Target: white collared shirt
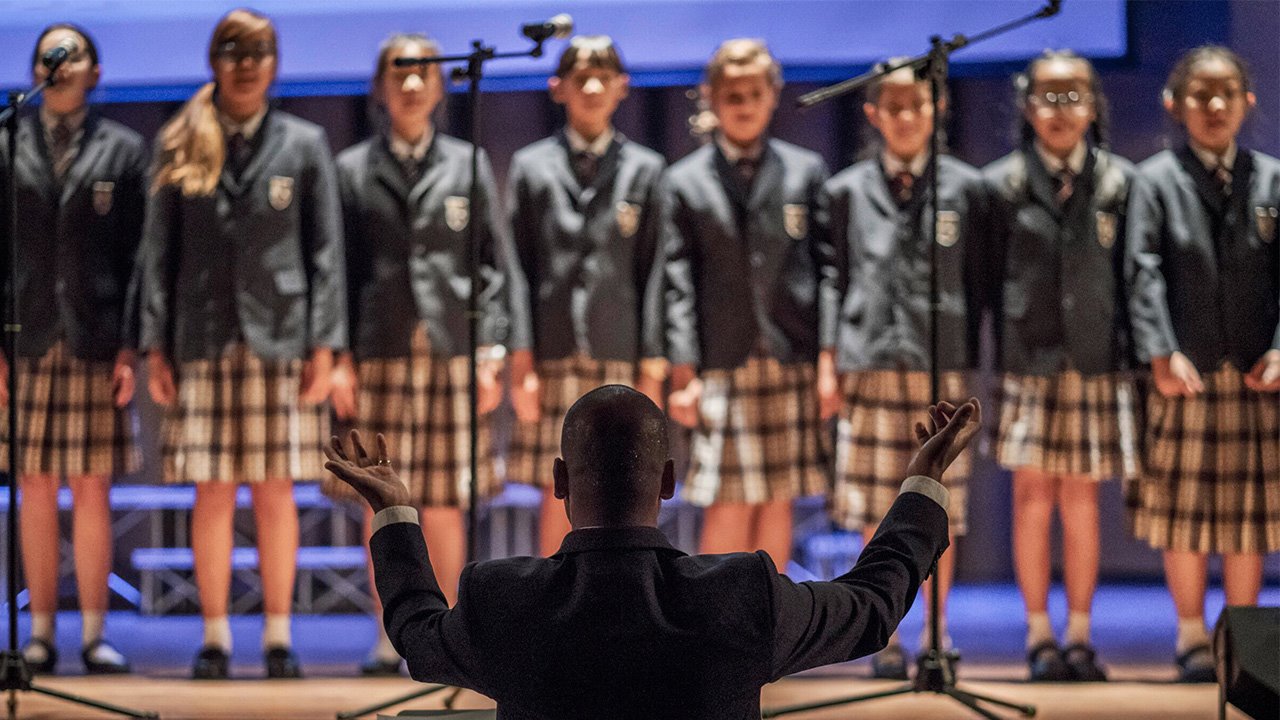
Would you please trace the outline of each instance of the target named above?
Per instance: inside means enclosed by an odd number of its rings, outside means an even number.
[[[1233,140],[1225,152],[1219,155],[1192,142],[1189,144],[1194,154],[1210,172],[1214,171],[1220,163],[1228,172],[1233,170],[1238,151],[1238,144]]]
[[[758,139],[750,148],[743,148],[727,140],[722,133],[716,133],[716,142],[729,164],[734,165],[740,160],[744,159],[759,160],[763,154],[764,142],[763,138]]]
[[[219,109],[217,113],[218,120],[226,136],[230,137],[236,134],[240,134],[247,140],[252,140],[260,128],[269,108],[265,102],[260,110],[242,122],[236,122]]]
[[[1050,152],[1037,140],[1033,145],[1045,168],[1052,177],[1060,174],[1064,168],[1069,169],[1075,177],[1082,173],[1088,153],[1087,143],[1083,142],[1078,143],[1072,150],[1065,161]]]
[[[617,133],[611,125],[593,141],[586,140],[583,136],[570,126],[566,126],[565,133],[570,149],[574,153],[588,152],[598,158],[603,157],[607,152]]]
[[[390,149],[394,157],[401,162],[409,160],[420,162],[425,156],[434,137],[434,128],[429,122],[421,137],[416,143],[412,143],[399,137],[394,131],[390,131]]]
[[[908,162],[904,161],[886,150],[882,154],[882,162],[887,176],[893,179],[905,171],[918,178],[923,176],[929,160],[929,155],[928,151],[922,152]]]

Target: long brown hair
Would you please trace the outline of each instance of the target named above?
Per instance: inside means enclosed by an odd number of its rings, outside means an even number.
[[[161,147],[152,185],[153,192],[167,185],[177,185],[186,197],[211,195],[216,188],[224,165],[226,148],[215,105],[216,82],[210,81],[201,87],[161,129],[159,141]],[[223,46],[246,35],[269,32],[273,56],[277,45],[276,29],[269,18],[253,10],[242,8],[229,11],[218,23],[211,37],[208,49],[209,65],[213,67]]]

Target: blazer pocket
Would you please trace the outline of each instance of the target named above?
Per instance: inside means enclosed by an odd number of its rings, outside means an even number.
[[[297,295],[305,293],[307,288],[307,282],[301,271],[295,268],[281,270],[274,272],[274,280],[278,292],[283,295]]]

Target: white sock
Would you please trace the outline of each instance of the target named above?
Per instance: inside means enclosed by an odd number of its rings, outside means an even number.
[[[1027,617],[1027,627],[1026,646],[1028,650],[1046,642],[1052,642],[1056,640],[1047,612],[1028,612]]]
[[[31,612],[31,637],[41,639],[46,641],[52,643],[55,637],[55,613],[35,612]]]
[[[375,659],[380,660],[386,660],[399,659],[400,657],[393,645],[381,621],[377,623],[377,640],[371,652],[371,656]]]
[[[265,614],[262,638],[262,645],[264,650],[278,647],[291,648],[291,614]]]
[[[82,624],[82,645],[86,647],[95,641],[103,637],[105,624],[105,613],[98,611],[86,611],[82,610],[81,614]]]
[[[1179,617],[1178,622],[1176,652],[1180,655],[1190,649],[1199,645],[1209,645],[1209,639],[1202,615],[1193,617]]]
[[[232,648],[232,637],[228,617],[224,616],[204,618],[204,645],[216,647],[230,655]]]
[[[1089,645],[1091,638],[1091,615],[1087,612],[1074,612],[1069,612],[1065,638],[1066,645]]]

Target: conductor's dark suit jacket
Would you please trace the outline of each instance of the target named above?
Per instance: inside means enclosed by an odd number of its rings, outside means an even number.
[[[515,558],[469,564],[461,575],[458,604],[449,609],[432,573],[420,527],[415,522],[394,522],[375,530],[370,547],[387,632],[415,679],[471,688],[496,700],[502,720],[624,720],[628,719],[735,720],[759,719],[760,687],[783,676],[809,668],[863,656],[883,647],[914,599],[920,583],[947,544],[947,515],[941,504],[920,492],[902,492],[852,570],[833,581],[795,583],[779,573],[765,552],[690,556],[672,547],[659,529],[648,527],[581,529],[568,534],[559,552],[549,558]]]
[[[828,174],[821,157],[811,151],[776,139],[767,140],[753,182],[747,188],[715,142],[705,145],[671,166],[663,182],[663,244],[666,266],[665,298],[667,354],[673,364],[690,364],[703,369],[730,369],[740,366],[760,346],[783,363],[815,362],[819,351],[818,310],[820,289],[831,285],[823,279],[830,270],[830,247],[818,227],[820,190]]]
[[[269,111],[252,139],[253,155],[240,178],[226,168],[212,196],[184,197],[178,187],[170,184],[156,191],[148,202],[141,254],[143,293],[141,345],[146,349],[164,348],[179,362],[217,358],[228,343],[242,339],[257,356],[267,359],[299,359],[315,348],[346,348],[347,323],[341,214],[334,166],[323,128],[275,109]]]
[[[77,154],[60,183],[55,177],[41,122],[35,113],[19,120],[16,164],[18,215],[18,300],[23,329],[18,336],[18,355],[40,357],[61,337],[73,356],[94,361],[111,361],[120,348],[133,345],[136,324],[128,298],[142,228],[147,156],[142,138],[134,131],[90,112],[86,117]],[[8,204],[0,209],[0,234],[8,236]],[[0,271],[7,286],[9,278],[8,254],[0,251]],[[7,166],[7,134],[0,131],[0,162]],[[0,197],[7,197],[8,190],[0,180]]]
[[[1026,375],[1051,375],[1068,369],[1088,375],[1118,371],[1129,367],[1130,342],[1125,278],[1125,216],[1133,164],[1104,150],[1091,148],[1066,204],[1057,202],[1053,181],[1038,152],[1030,144],[993,163],[984,170],[992,201],[990,234],[993,246],[989,261],[1000,274],[994,289],[1000,296],[994,305],[1002,370]]]
[[[960,370],[976,367],[981,313],[989,305],[992,282],[988,251],[987,196],[978,170],[946,154],[938,159],[939,212],[937,233],[930,226],[929,177],[919,178],[918,187],[926,188],[901,208],[896,203],[878,158],[861,161],[834,176],[824,187],[835,269],[835,292],[824,296],[822,327],[824,347],[835,347],[840,371],[899,369],[926,371],[929,367],[930,244],[938,241],[939,331],[938,363],[941,370]]]
[[[506,342],[515,349],[528,347],[528,313],[522,306],[509,315],[508,293],[520,294],[525,286],[519,272],[506,219],[498,210],[495,181],[486,155],[479,155],[480,207],[475,213],[468,205],[471,182],[471,144],[436,132],[426,153],[418,178],[411,183],[394,157],[384,135],[375,136],[339,153],[338,165],[348,256],[348,285],[353,349],[358,358],[408,357],[414,329],[424,319],[433,354],[444,357],[466,354],[468,346],[469,241],[472,221],[478,222],[480,253],[478,303],[482,316],[478,341],[482,345]]]
[[[1225,201],[1214,187],[1207,170],[1188,146],[1176,151],[1164,151],[1139,164],[1129,211],[1129,272],[1133,331],[1139,357],[1144,361],[1182,351],[1201,373],[1215,371],[1224,360],[1246,373],[1268,349],[1280,349],[1280,241],[1277,237],[1277,211],[1280,206],[1280,160],[1240,147],[1233,167],[1233,192]]]
[[[658,180],[665,164],[660,155],[617,134],[601,159],[593,182],[583,188],[572,167],[569,143],[562,132],[519,150],[512,159],[508,195],[515,241],[528,290],[524,298],[511,298],[530,306],[535,354],[539,360],[559,359],[580,352],[597,359],[630,361],[662,355],[660,306],[657,296],[661,288],[660,263],[655,263],[658,238]]]

